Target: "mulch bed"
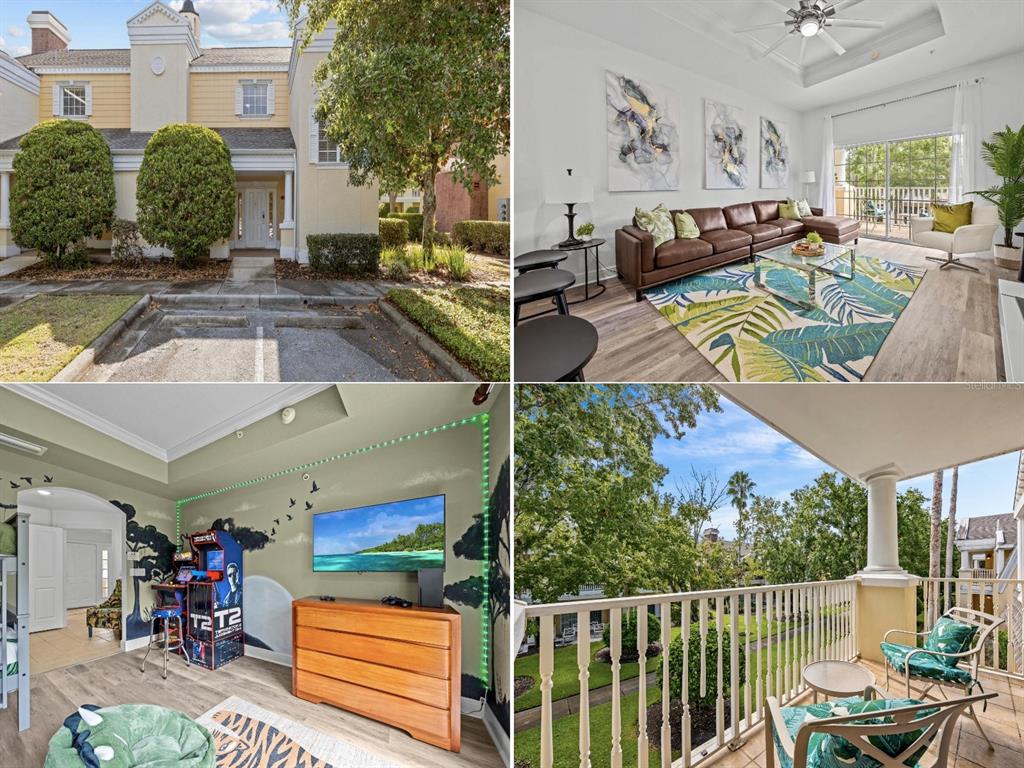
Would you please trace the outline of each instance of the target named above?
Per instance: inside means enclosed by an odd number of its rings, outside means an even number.
[[[517,697],[522,695],[532,689],[535,685],[535,680],[530,676],[519,675],[514,677],[514,696]]]
[[[0,278],[6,280],[76,281],[117,280],[166,281],[176,282],[185,281],[222,280],[226,278],[230,269],[230,260],[204,262],[191,269],[187,269],[177,266],[170,259],[158,261],[147,261],[138,266],[127,266],[115,264],[94,263],[80,269],[54,269],[42,263],[38,263]]]
[[[690,707],[691,728],[690,746],[694,748],[715,737],[716,731],[716,711],[714,706],[701,709]],[[647,736],[652,747],[660,750],[661,741],[662,709],[661,701],[659,701],[647,707]],[[682,726],[683,706],[681,700],[672,700],[670,706],[671,748],[675,751],[680,750],[682,745]],[[728,724],[730,720],[730,702],[726,701],[724,705],[724,721]]]

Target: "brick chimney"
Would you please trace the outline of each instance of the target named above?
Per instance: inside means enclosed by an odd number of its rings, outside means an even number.
[[[71,39],[70,33],[65,25],[51,13],[47,11],[32,11],[27,18],[27,22],[32,31],[32,42],[31,53],[36,54],[56,50],[66,50]]]

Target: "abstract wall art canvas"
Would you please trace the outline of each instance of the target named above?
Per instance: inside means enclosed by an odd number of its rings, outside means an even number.
[[[761,116],[760,121],[760,187],[765,188],[778,188],[787,187],[789,182],[789,169],[790,151],[788,141],[788,130],[784,124]]]
[[[644,191],[677,190],[679,185],[679,133],[674,118],[676,113],[675,100],[668,90],[617,73],[606,71],[606,101],[608,152],[608,191]]]
[[[705,98],[705,189],[724,189],[745,188],[747,184],[747,151],[746,136],[741,123],[742,110]]]

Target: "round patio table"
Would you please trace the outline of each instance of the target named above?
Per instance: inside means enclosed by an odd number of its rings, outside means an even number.
[[[537,250],[520,255],[514,259],[514,268],[521,274],[532,270],[544,268],[554,267],[561,262],[566,260],[568,255],[566,252],[555,250]]]
[[[817,702],[819,693],[832,697],[846,697],[863,694],[866,687],[875,683],[874,674],[864,666],[851,662],[827,660],[810,664],[802,670],[803,679],[814,692],[814,701]]]

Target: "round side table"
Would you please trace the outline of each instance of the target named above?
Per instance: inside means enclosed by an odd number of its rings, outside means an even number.
[[[864,666],[851,662],[827,660],[810,664],[804,668],[802,675],[804,681],[814,692],[814,701],[817,702],[819,693],[832,697],[846,697],[863,694],[865,688],[875,683],[874,674]]]
[[[516,270],[521,274],[537,269],[555,267],[560,263],[567,259],[567,253],[562,251],[554,250],[536,250],[516,257],[513,264]]]
[[[515,307],[515,321],[518,325],[522,305],[540,299],[552,297],[556,300],[559,314],[569,315],[568,306],[565,296],[565,290],[575,283],[575,277],[572,273],[561,269],[553,268],[551,269],[537,269],[515,277],[513,284],[513,295]]]
[[[518,325],[514,336],[515,352],[515,381],[529,382],[585,381],[583,370],[595,354],[598,344],[598,334],[594,326],[582,318],[566,315],[557,315],[534,320]]]
[[[576,244],[565,245],[557,244],[552,247],[556,251],[577,251],[582,250],[585,270],[584,289],[584,298],[575,300],[568,304],[573,305],[587,301],[591,298],[599,296],[606,290],[606,285],[600,281],[600,272],[599,249],[601,245],[605,244],[606,240],[601,238],[595,238],[585,241],[580,241]],[[596,281],[595,285],[597,290],[591,295],[589,288],[589,268],[588,255],[593,248]]]

